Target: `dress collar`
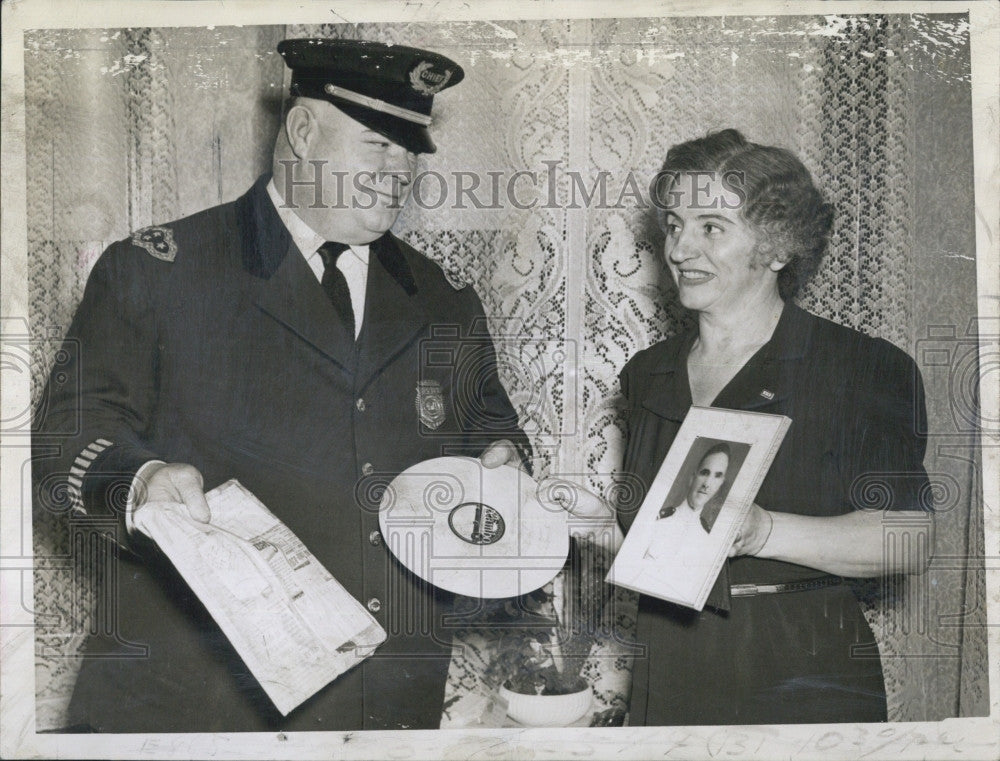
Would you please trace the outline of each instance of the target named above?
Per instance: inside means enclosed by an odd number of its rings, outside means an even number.
[[[810,347],[812,328],[810,315],[790,301],[786,301],[777,325],[769,341],[760,348],[736,374],[715,399],[712,406],[733,409],[753,409],[772,406],[788,396],[794,369],[794,363],[807,355]],[[687,370],[687,358],[697,335],[697,328],[692,328],[677,341],[672,341],[650,373],[655,376],[665,376],[661,382],[651,383],[643,400],[643,406],[660,416],[682,421],[691,405],[690,386]]]
[[[763,358],[767,361],[798,360],[807,354],[811,337],[811,326],[809,320],[809,314],[790,301],[786,301],[774,331],[769,341],[758,350],[747,364]],[[686,362],[692,346],[698,334],[697,325],[683,334],[680,340],[672,343],[669,351],[665,352],[653,370],[653,374],[674,373],[680,370],[686,371]]]

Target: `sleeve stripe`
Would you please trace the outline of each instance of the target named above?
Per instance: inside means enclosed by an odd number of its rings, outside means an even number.
[[[75,512],[85,514],[86,512],[83,502],[82,492],[83,478],[87,476],[87,471],[97,456],[109,447],[113,445],[111,441],[101,438],[88,445],[76,458],[70,470],[70,474],[67,478],[68,490],[71,507]]]
[[[68,489],[71,506],[74,512],[82,514],[86,513],[83,503],[81,489],[71,484],[70,484]]]

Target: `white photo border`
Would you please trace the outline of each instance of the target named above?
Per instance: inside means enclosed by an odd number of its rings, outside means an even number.
[[[32,607],[31,525],[23,519],[20,501],[30,452],[27,440],[7,438],[0,442],[0,683],[0,756],[7,758],[271,758],[275,759],[462,758],[703,758],[707,757],[825,759],[835,758],[960,759],[996,758],[999,746],[1000,672],[997,668],[1000,637],[1000,552],[1000,444],[995,431],[983,433],[984,503],[987,567],[990,717],[899,724],[561,729],[513,729],[380,732],[75,735],[35,733],[35,652]],[[2,5],[2,182],[1,318],[4,332],[28,326],[27,276],[25,114],[23,31],[30,28],[243,25],[302,23],[475,20],[670,16],[855,14],[860,13],[970,13],[979,324],[1000,327],[1000,65],[1000,5],[990,0],[966,2],[705,2],[629,2],[628,7],[602,2],[457,1],[355,2],[168,2],[22,0]],[[1000,377],[997,345],[981,344],[981,420],[1000,421]],[[3,367],[0,421],[30,407],[30,379]]]

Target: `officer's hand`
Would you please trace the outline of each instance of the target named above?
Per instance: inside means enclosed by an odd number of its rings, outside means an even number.
[[[511,441],[506,439],[493,442],[480,456],[480,460],[486,468],[495,468],[505,464],[524,469],[524,464],[517,449]]]
[[[203,490],[203,478],[199,471],[191,465],[182,463],[153,464],[143,473],[142,482],[136,484],[133,506],[133,521],[136,527],[142,530],[141,521],[136,520],[142,509],[153,509],[165,503],[169,505],[183,505],[193,520],[207,523],[210,519],[210,511]]]

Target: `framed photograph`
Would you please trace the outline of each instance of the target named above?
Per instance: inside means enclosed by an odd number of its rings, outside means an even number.
[[[741,523],[792,420],[784,416],[700,407],[692,407],[647,493],[635,521],[609,571],[607,581],[629,589],[702,610]]]

